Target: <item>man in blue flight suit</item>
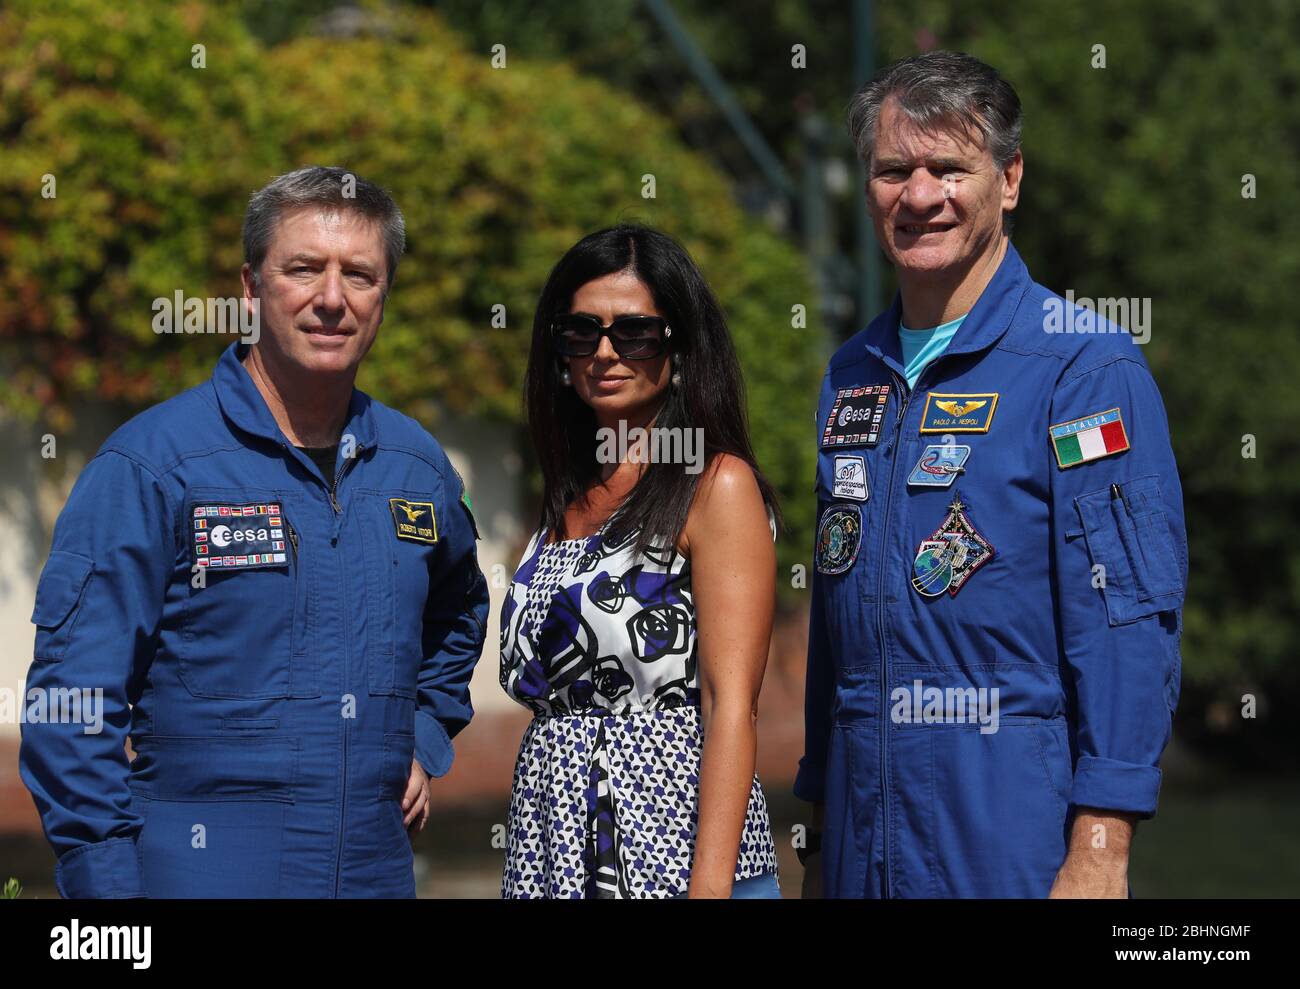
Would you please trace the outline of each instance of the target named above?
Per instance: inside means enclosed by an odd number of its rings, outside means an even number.
[[[806,695],[806,745],[794,792],[815,805],[805,861],[805,894],[841,897],[1126,897],[1129,844],[1136,820],[1153,815],[1179,684],[1179,638],[1187,565],[1181,493],[1163,405],[1139,347],[1121,327],[1071,306],[1032,280],[1008,236],[1022,176],[1020,104],[1013,89],[993,69],[966,55],[938,51],[898,62],[857,94],[849,111],[850,129],[867,170],[867,200],[879,243],[897,270],[900,290],[892,306],[836,352],[825,375],[818,411],[818,521]]]
[[[308,167],[279,177],[252,197],[244,220],[243,304],[260,313],[260,338],[228,347],[209,381],[135,417],[112,435],[81,474],[58,522],[32,613],[37,632],[28,690],[104,690],[104,731],[91,735],[72,723],[26,724],[20,752],[21,771],[58,859],[55,882],[64,897],[409,897],[415,894],[410,836],[428,817],[428,776],[444,776],[454,759],[451,739],[472,717],[467,683],[483,646],[488,594],[474,551],[477,534],[461,481],[438,443],[421,426],[353,388],[358,367],[375,339],[405,240],[402,214],[385,191],[338,168]]]

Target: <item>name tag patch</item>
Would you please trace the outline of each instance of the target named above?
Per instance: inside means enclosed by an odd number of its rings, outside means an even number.
[[[927,397],[920,428],[920,434],[947,433],[985,433],[989,431],[1000,393],[953,394],[930,392]]]
[[[432,544],[437,541],[436,521],[432,502],[418,502],[392,497],[389,501],[397,538],[421,543]]]
[[[837,455],[834,459],[834,471],[832,497],[866,501],[869,496],[864,459],[862,455]]]
[[[889,392],[891,386],[886,384],[839,389],[826,422],[820,444],[822,448],[838,446],[865,445],[872,446],[878,443]]]
[[[287,566],[286,540],[287,523],[283,519],[280,503],[242,504],[219,503],[195,505],[192,509],[192,548],[196,564],[211,569],[248,569]]]
[[[917,486],[950,487],[958,474],[964,472],[964,465],[971,453],[971,447],[967,445],[951,445],[931,444],[926,446],[922,454],[907,480],[908,485]]]

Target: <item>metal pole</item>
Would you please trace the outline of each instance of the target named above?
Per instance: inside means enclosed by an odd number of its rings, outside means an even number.
[[[709,59],[695,43],[666,0],[645,0],[645,5],[664,31],[697,79],[717,105],[771,186],[780,191],[788,203],[798,196],[795,186],[778,157],[769,147],[758,130],[754,127],[726,84],[713,67]]]
[[[866,172],[859,161],[860,182],[857,195],[856,248],[858,276],[857,311],[857,330],[862,328],[883,309],[882,299],[880,254],[875,241],[874,231],[866,209],[865,188]],[[874,25],[874,6],[872,0],[853,0],[853,36],[854,92],[871,79],[875,72],[874,61],[875,36]]]

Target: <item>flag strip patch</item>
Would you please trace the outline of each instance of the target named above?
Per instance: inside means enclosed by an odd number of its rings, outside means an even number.
[[[210,568],[243,569],[286,566],[288,562],[283,540],[284,520],[279,503],[242,505],[220,504],[199,504],[191,506],[192,530],[191,543],[197,565]]]
[[[1050,435],[1059,467],[1063,469],[1125,451],[1131,448],[1120,410],[1116,407],[1101,413],[1097,413],[1050,427]]]

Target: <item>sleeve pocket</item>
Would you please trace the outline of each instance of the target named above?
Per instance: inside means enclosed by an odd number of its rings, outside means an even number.
[[[61,660],[68,647],[76,620],[74,611],[93,570],[93,561],[81,555],[64,551],[52,551],[39,581],[31,621],[37,626],[35,659]]]
[[[1162,501],[1157,476],[1151,475],[1086,493],[1075,499],[1091,560],[1101,588],[1111,626],[1130,623],[1163,611],[1177,609],[1181,604],[1184,588],[1183,571]]]

